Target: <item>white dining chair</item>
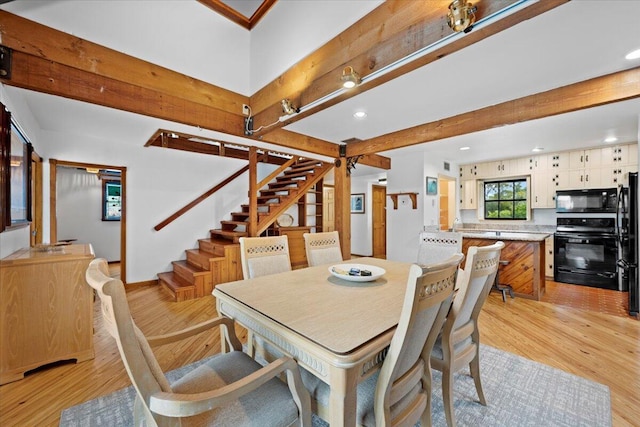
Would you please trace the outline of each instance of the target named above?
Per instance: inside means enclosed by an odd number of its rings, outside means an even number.
[[[459,265],[464,256],[460,253],[441,263],[423,266],[414,264],[410,267],[403,305],[399,321],[380,371],[376,373],[358,385],[356,421],[358,425],[369,426],[414,426],[419,420],[423,427],[431,426],[431,372],[429,362],[432,348],[444,322],[451,303]],[[310,392],[320,417],[326,418],[330,394],[328,385],[301,367],[303,381]]]
[[[479,360],[480,336],[478,325],[478,316],[494,282],[500,259],[501,251],[505,245],[501,240],[491,245],[482,247],[470,246],[467,250],[465,266],[458,277],[456,296],[441,333],[433,348],[430,359],[432,368],[442,372],[442,389],[444,408],[448,426],[452,427],[456,425],[453,409],[453,374],[468,365],[475,384],[480,403],[486,406],[486,401],[481,383]]]
[[[343,260],[340,244],[339,234],[338,231],[332,231],[330,232],[308,233],[304,233],[303,236],[305,243],[305,249],[308,265],[311,266],[323,265],[333,263],[342,262]]]
[[[461,253],[463,240],[462,233],[456,232],[434,231],[424,231],[420,233],[418,254],[417,259],[417,264],[424,265],[441,262],[456,253]]]
[[[92,261],[86,272],[86,281],[98,294],[101,304],[104,328],[115,339],[123,363],[135,390],[134,426],[270,426],[277,427],[293,425],[311,426],[311,413],[309,396],[302,382],[297,362],[289,357],[282,357],[264,367],[242,351],[242,346],[235,334],[234,320],[224,317],[218,317],[182,330],[155,337],[145,337],[132,319],[122,280],[108,276],[107,261],[99,258]],[[166,378],[153,353],[152,346],[170,344],[222,326],[221,339],[225,339],[231,351],[219,354],[213,357],[172,383]],[[280,376],[286,377],[286,382],[281,381]]]
[[[291,271],[291,265],[288,241],[288,236],[282,236],[258,237],[243,237],[239,238],[243,276],[246,279],[289,271]]]

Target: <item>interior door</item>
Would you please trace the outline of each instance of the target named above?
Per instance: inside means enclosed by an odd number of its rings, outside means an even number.
[[[373,240],[372,244],[373,248],[373,257],[386,259],[386,187],[375,185],[372,188],[372,198],[373,202],[372,211],[372,234]]]
[[[323,188],[323,231],[327,232],[335,230],[335,191],[334,187],[325,185]]]
[[[452,228],[455,217],[455,199],[456,195],[455,188],[455,179],[440,174],[438,181],[439,186],[438,190],[439,194],[439,222],[441,230],[448,230]]]

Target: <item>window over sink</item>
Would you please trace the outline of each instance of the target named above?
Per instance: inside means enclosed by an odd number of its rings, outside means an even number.
[[[520,178],[520,179],[496,181],[484,181],[484,204],[484,220],[526,220],[528,215],[528,206],[527,206],[529,186],[527,180]]]

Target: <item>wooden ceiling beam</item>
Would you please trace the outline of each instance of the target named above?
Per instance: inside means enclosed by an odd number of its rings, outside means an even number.
[[[347,156],[375,153],[388,150],[397,149],[494,128],[590,108],[640,97],[640,67],[631,69],[599,77],[491,106],[391,133],[347,145]]]
[[[11,80],[1,80],[4,84],[64,97],[148,116],[177,122],[235,135],[242,132],[244,124],[243,117],[167,94],[163,92],[137,86],[64,65],[18,51],[14,51],[12,57],[12,69]]]
[[[453,41],[384,75],[371,80],[315,107],[280,121],[282,115],[281,100],[287,98],[297,107],[305,106],[340,89],[340,77],[345,66],[350,66],[363,77],[379,70],[421,49],[438,42],[453,33],[446,22],[449,1],[425,2],[387,1],[342,33],[298,63],[252,96],[250,102],[255,115],[254,120],[256,127],[275,123],[255,135],[264,134],[302,119],[457,51],[528,19],[532,18],[567,2],[569,0],[551,0],[535,3]],[[487,0],[478,3],[477,19],[491,15],[513,4],[516,0]]]
[[[0,39],[3,45],[11,48],[15,52],[21,52],[106,78],[160,93],[164,93],[173,97],[241,116],[242,112],[242,104],[249,104],[248,97],[196,79],[185,75],[60,31],[10,13],[0,10]]]
[[[278,129],[260,138],[261,141],[271,143],[290,148],[318,154],[333,158],[339,158],[339,145],[326,141],[301,134],[281,129]],[[372,153],[361,158],[358,163],[387,170],[391,168],[391,162],[390,158]]]

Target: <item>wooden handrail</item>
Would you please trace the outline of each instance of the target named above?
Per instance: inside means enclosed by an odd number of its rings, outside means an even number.
[[[295,156],[283,164],[277,169],[273,171],[270,175],[266,177],[261,181],[256,186],[258,190],[260,189],[281,173],[283,171],[288,168],[294,163],[296,162],[297,158]]]
[[[197,198],[177,211],[166,219],[154,227],[157,232],[181,216],[189,210],[228,184],[248,170],[249,170],[249,165],[246,165],[212,188],[207,191]]]

